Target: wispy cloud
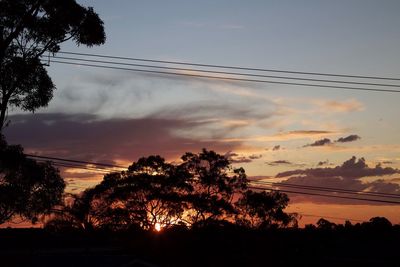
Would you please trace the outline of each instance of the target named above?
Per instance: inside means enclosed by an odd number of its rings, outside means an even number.
[[[281,146],[279,145],[275,145],[272,149],[272,151],[277,151],[281,149]]]
[[[258,155],[253,154],[248,156],[240,155],[236,153],[229,151],[231,152],[226,153],[225,156],[230,162],[234,164],[243,163],[249,163],[254,161],[255,160],[260,159],[262,158],[262,154]]]
[[[362,138],[358,135],[353,134],[345,137],[341,137],[336,140],[333,142],[328,138],[324,138],[316,141],[310,144],[307,144],[302,147],[316,147],[332,145],[335,143],[347,143],[356,141]]]
[[[323,138],[323,139],[318,140],[310,144],[305,145],[304,147],[310,147],[323,146],[332,144],[331,140],[327,138]]]
[[[272,166],[294,166],[301,167],[306,165],[302,163],[294,163],[290,161],[286,160],[276,160],[274,161],[266,162],[267,165]]]
[[[93,115],[81,114],[70,115],[66,114],[30,114],[26,115],[16,115],[9,117],[13,122],[13,127],[8,127],[5,133],[10,143],[20,143],[29,151],[44,154],[51,156],[64,157],[90,161],[115,161],[120,160],[133,161],[140,157],[158,153],[168,159],[174,159],[187,151],[198,151],[203,148],[207,148],[222,152],[230,151],[241,146],[239,142],[228,143],[215,141],[208,141],[188,136],[181,136],[174,133],[178,129],[184,130],[198,127],[201,123],[180,118],[165,118],[147,117],[136,119],[103,119]]]
[[[351,112],[362,111],[366,108],[365,107],[361,102],[355,99],[345,100],[347,101],[327,100],[322,100],[318,99],[320,100],[312,100],[313,103],[321,109],[324,110],[331,112]]]
[[[344,143],[351,142],[361,139],[361,137],[357,135],[350,135],[346,137],[342,137],[336,140],[335,142]]]

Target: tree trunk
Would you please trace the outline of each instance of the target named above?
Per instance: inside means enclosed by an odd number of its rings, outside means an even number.
[[[3,102],[0,106],[0,134],[2,134],[5,124],[7,108],[7,104],[5,103],[4,105]]]

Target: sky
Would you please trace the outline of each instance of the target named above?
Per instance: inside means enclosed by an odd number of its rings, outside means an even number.
[[[293,183],[400,194],[400,156],[399,94],[392,93],[356,91],[259,83],[212,80],[63,65],[52,62],[47,69],[57,87],[50,105],[32,114],[10,109],[11,122],[5,133],[10,143],[22,144],[27,152],[56,157],[128,165],[142,156],[158,154],[171,161],[177,161],[184,152],[199,152],[203,147],[231,157],[236,167],[243,166],[250,178],[272,181],[289,181]],[[218,0],[190,1],[88,0],[78,2],[86,6],[92,6],[104,21],[107,37],[106,45],[89,48],[76,46],[71,42],[62,45],[62,51],[68,51],[129,57],[272,69],[387,77],[397,77],[400,70],[400,32],[399,1],[340,0],[336,1],[250,1]],[[315,222],[317,215],[362,220],[375,216],[385,216],[395,223],[400,223],[400,207],[357,201],[346,201],[309,196],[293,196],[288,210],[303,213],[302,223]],[[99,182],[102,175],[85,170],[63,169],[62,173],[69,183],[68,190],[75,192]],[[325,168],[323,175],[317,172],[319,168]]]

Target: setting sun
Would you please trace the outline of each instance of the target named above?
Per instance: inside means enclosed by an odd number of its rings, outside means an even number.
[[[161,231],[162,228],[160,223],[156,223],[154,226],[154,227],[157,232]]]

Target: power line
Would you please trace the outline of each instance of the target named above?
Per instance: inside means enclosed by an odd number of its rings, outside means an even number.
[[[56,160],[74,163],[87,164],[101,166],[115,168],[121,168],[126,169],[129,167],[117,165],[112,164],[100,163],[99,163],[87,161],[75,160],[62,158],[56,157],[52,157],[42,156],[30,154],[25,154],[27,157],[44,159],[47,160]]]
[[[160,63],[180,65],[196,66],[201,67],[219,68],[243,70],[254,71],[268,72],[285,73],[305,75],[328,76],[336,77],[368,79],[385,80],[400,81],[400,78],[389,77],[373,76],[352,75],[328,73],[310,72],[295,71],[283,70],[272,69],[256,68],[244,67],[234,66],[220,65],[206,64],[185,62],[175,61],[168,61],[162,60],[148,59],[128,57],[123,57],[117,56],[105,55],[86,53],[81,53],[65,51],[56,52],[61,54],[78,55],[83,56],[104,58],[137,61]]]
[[[347,218],[339,217],[327,216],[311,214],[307,214],[299,212],[295,212],[295,213],[305,217],[325,218],[328,219],[347,220],[353,221],[364,222],[364,220],[357,219],[351,218],[345,217]],[[103,169],[100,169],[90,168],[82,166],[73,165],[58,163],[53,162],[54,165],[64,167],[70,168],[74,168],[90,170],[96,170],[101,172],[105,172],[107,170]],[[74,189],[84,189],[88,188],[86,186],[78,185],[71,185],[68,187],[70,187]],[[38,160],[41,161],[43,160]]]
[[[315,195],[329,197],[336,197],[348,199],[360,200],[364,201],[381,202],[393,204],[400,204],[399,202],[387,201],[383,201],[371,199],[365,199],[346,197],[342,197],[329,195],[315,194],[310,194],[303,192],[297,192],[285,190],[275,190],[270,188],[258,187],[250,186],[249,188],[265,190],[272,191],[279,191],[287,193],[294,193],[310,195]],[[76,168],[81,169],[94,170],[102,172],[107,172],[107,169],[108,168],[99,168],[83,166],[72,163],[68,163],[52,162],[54,165],[69,168]],[[301,216],[310,217],[322,218],[342,220],[347,220],[354,221],[363,222],[363,220],[351,218],[336,217],[301,213],[297,212],[297,214],[300,214]],[[45,161],[45,159],[52,159],[63,160],[69,162],[80,162],[87,163],[93,165],[104,165],[101,163],[89,162],[85,161],[81,161],[66,159],[48,157],[38,156],[33,155],[29,157],[40,157],[37,161]],[[75,185],[71,185],[72,188],[86,188],[83,186]],[[122,167],[117,165],[107,164],[114,168],[115,167]],[[108,169],[108,170],[112,171],[116,171],[113,169]]]
[[[367,88],[344,86],[325,85],[317,84],[298,83],[290,82],[285,82],[265,80],[251,79],[240,78],[224,77],[220,77],[208,75],[202,75],[172,72],[149,70],[118,67],[101,65],[81,63],[77,63],[64,61],[60,61],[52,60],[51,62],[55,63],[82,66],[110,69],[119,70],[138,72],[149,73],[170,75],[191,77],[200,78],[214,79],[231,81],[252,82],[260,83],[279,84],[284,85],[303,86],[310,87],[329,88],[333,89],[354,90],[362,91],[381,92],[400,93],[400,90],[386,89],[379,89]]]
[[[311,214],[301,213],[297,213],[300,215],[306,217],[324,218],[330,219],[343,220],[355,221],[360,222],[364,222],[365,220],[356,219],[352,218],[339,217],[327,216]]]
[[[51,161],[51,164],[58,167],[70,168],[79,169],[89,170],[92,171],[106,174],[114,171],[116,171],[112,169],[91,167],[83,165],[79,165],[71,163],[65,162],[67,163],[63,162]],[[46,162],[49,160],[41,159],[35,159],[36,161],[41,162]]]
[[[53,162],[52,164],[59,167],[70,168],[81,169],[88,170],[100,173],[102,173],[106,174],[112,172],[111,170],[102,169],[98,168],[94,168],[82,166],[75,165],[63,163]]]
[[[291,193],[307,195],[315,196],[319,196],[331,198],[345,199],[352,200],[366,201],[382,203],[391,204],[400,204],[400,202],[394,201],[375,199],[361,198],[346,196],[329,195],[316,193],[306,192],[297,191],[282,189],[277,189],[277,190],[269,188],[253,186],[249,186],[249,188],[257,189],[260,190],[275,191],[287,193]]]
[[[250,183],[257,183],[263,185],[268,185],[268,188],[262,187],[268,189],[274,190],[274,189],[269,186],[295,187],[294,188],[309,190],[330,192],[333,193],[343,193],[347,194],[371,196],[377,197],[400,198],[400,195],[396,194],[385,193],[375,192],[369,192],[352,190],[328,187],[313,186],[293,184],[283,183],[276,183],[264,181],[250,181]],[[113,168],[119,168],[126,169],[129,167],[124,166],[109,164],[86,161],[67,159],[56,157],[39,156],[28,154],[24,154],[32,158],[37,158],[42,161],[47,160],[51,160],[64,161],[63,163],[57,162],[53,162],[56,164],[63,167],[79,168],[81,169],[94,170],[104,172],[110,172],[117,171]],[[97,166],[101,166],[101,168],[92,167],[83,165],[78,165],[75,163],[84,164]],[[279,189],[275,190],[281,191],[283,191]]]
[[[286,193],[292,193],[308,195],[327,197],[345,199],[357,200],[362,201],[369,201],[382,203],[393,204],[400,204],[400,202],[394,201],[384,200],[378,199],[362,198],[346,196],[329,195],[317,193],[305,192],[297,191],[282,189],[273,189],[269,187],[267,187],[249,186],[249,188],[272,191],[278,191]],[[77,166],[72,163],[62,167],[77,168],[85,169],[88,167],[84,166]],[[50,157],[46,157],[40,156],[41,159],[53,159]],[[85,162],[88,164],[92,164],[95,165],[98,163]],[[73,162],[76,160],[69,160],[67,159],[68,162]],[[59,160],[63,160],[60,158],[53,158]],[[86,161],[77,161],[80,162],[84,162]],[[57,163],[61,166],[62,164]],[[106,164],[109,165],[114,166],[110,164]],[[99,170],[103,170],[105,169],[101,169]]]
[[[130,66],[151,68],[164,69],[168,70],[189,71],[205,73],[220,74],[232,75],[241,76],[258,77],[280,79],[296,80],[305,81],[319,82],[332,83],[349,84],[362,85],[374,86],[391,87],[400,87],[400,85],[396,84],[369,83],[363,82],[344,81],[338,80],[315,79],[311,78],[305,78],[282,76],[267,75],[247,73],[232,72],[209,70],[199,69],[170,67],[141,64],[136,64],[120,62],[99,60],[95,60],[82,58],[70,57],[66,57],[52,56],[52,58],[60,59],[65,60],[79,61],[97,63],[117,65]]]
[[[262,181],[252,181],[249,183],[252,183],[264,185],[268,185],[278,187],[285,187],[303,189],[307,190],[322,191],[338,193],[354,194],[359,195],[373,196],[384,197],[396,198],[400,198],[399,194],[384,193],[376,192],[369,192],[361,191],[346,189],[327,187],[313,186],[297,184],[293,184],[281,182],[277,183]]]

